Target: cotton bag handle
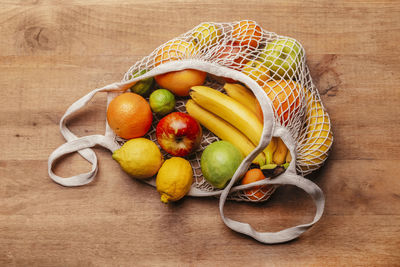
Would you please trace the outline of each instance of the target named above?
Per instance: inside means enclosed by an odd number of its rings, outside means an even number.
[[[88,184],[93,180],[97,173],[98,167],[96,154],[90,147],[97,145],[103,146],[113,151],[120,147],[114,141],[114,134],[106,122],[106,131],[104,136],[99,135],[87,136],[79,138],[69,130],[66,125],[68,117],[75,113],[82,108],[86,106],[95,95],[100,92],[108,92],[108,101],[107,106],[114,96],[112,92],[122,92],[128,89],[139,80],[172,71],[177,71],[190,68],[208,72],[218,76],[224,76],[226,72],[239,73],[228,68],[195,59],[188,59],[186,60],[174,61],[165,63],[160,65],[140,76],[126,81],[114,83],[108,85],[94,90],[90,92],[75,102],[70,106],[62,117],[59,125],[61,134],[63,135],[67,142],[59,147],[49,156],[48,163],[48,171],[49,177],[57,183],[66,186],[80,186]],[[64,178],[56,175],[52,170],[55,161],[61,157],[72,152],[77,152],[92,165],[92,170],[86,173]],[[154,181],[144,181],[150,184],[154,186]]]
[[[98,167],[96,154],[90,147],[101,145],[112,151],[118,149],[119,145],[114,142],[114,134],[106,123],[106,135],[94,135],[77,138],[66,126],[66,121],[68,117],[86,105],[97,92],[109,92],[108,103],[114,97],[110,92],[124,92],[138,80],[171,71],[183,70],[188,68],[201,70],[219,76],[231,78],[242,82],[248,86],[254,93],[261,105],[264,117],[264,125],[261,139],[259,145],[245,158],[224,190],[209,192],[204,192],[193,187],[188,195],[195,196],[203,196],[220,195],[219,207],[222,220],[232,230],[245,234],[263,243],[270,244],[285,242],[296,238],[320,219],[324,209],[324,196],[321,189],[314,183],[296,174],[295,167],[295,143],[284,127],[275,127],[275,122],[271,104],[264,95],[265,94],[256,82],[242,73],[228,68],[202,61],[190,59],[165,63],[155,68],[141,76],[124,82],[114,83],[92,91],[71,105],[60,121],[60,131],[67,141],[50,154],[48,162],[48,172],[51,179],[64,186],[80,186],[91,182],[97,173]],[[316,212],[313,222],[296,226],[275,233],[257,232],[248,224],[227,218],[224,214],[224,206],[229,193],[259,185],[267,184],[294,185],[309,193],[316,205]],[[234,183],[244,174],[253,160],[261,151],[265,149],[271,140],[273,134],[281,137],[292,155],[292,160],[287,170],[279,176],[273,179],[266,179],[251,184],[233,187]],[[52,170],[54,162],[62,156],[76,151],[93,165],[91,171],[66,178],[58,177]],[[154,180],[147,183],[154,185]]]
[[[123,91],[129,84],[127,83],[114,83],[101,88],[95,89],[72,104],[67,110],[61,119],[59,125],[61,134],[63,135],[67,142],[60,146],[50,154],[48,161],[48,173],[50,178],[58,184],[66,186],[81,186],[90,183],[96,175],[98,170],[97,157],[94,151],[89,148],[98,145],[104,146],[112,151],[118,149],[118,145],[113,141],[112,132],[107,123],[106,127],[106,131],[105,135],[92,135],[79,138],[69,130],[66,124],[68,117],[87,105],[89,101],[93,98],[96,93],[101,92]],[[77,152],[93,166],[89,172],[80,174],[65,178],[56,175],[53,171],[53,166],[56,160],[63,156],[73,152]],[[108,102],[111,100],[111,95],[109,95]]]
[[[234,231],[239,232],[252,237],[262,243],[271,244],[286,242],[295,239],[317,222],[323,214],[325,202],[324,195],[321,189],[314,183],[296,174],[295,166],[296,158],[296,144],[290,134],[285,127],[275,125],[275,120],[272,106],[261,87],[254,80],[240,72],[229,69],[223,69],[225,73],[222,76],[234,79],[244,83],[254,93],[262,108],[264,123],[263,129],[260,141],[258,145],[242,162],[228,184],[222,191],[220,196],[219,207],[221,217],[225,224]],[[248,224],[227,218],[224,213],[224,206],[229,193],[231,193],[233,188],[235,191],[259,185],[268,185],[266,184],[293,185],[302,189],[311,196],[316,206],[316,211],[315,216],[312,222],[288,228],[278,232],[258,232]],[[292,156],[292,160],[288,168],[284,173],[273,179],[266,178],[251,185],[237,186],[233,187],[236,181],[242,177],[256,156],[265,149],[271,140],[272,136],[279,136],[286,145]]]
[[[294,142],[289,141],[291,138],[288,132],[284,128],[279,128],[275,131],[287,145],[292,156],[292,160],[287,170],[282,174],[274,178],[267,178],[252,184],[252,186],[269,185],[293,185],[299,187],[311,196],[316,208],[314,219],[309,223],[299,225],[276,232],[258,232],[249,224],[233,220],[224,216],[224,207],[228,194],[234,189],[235,191],[249,188],[249,185],[239,186],[233,187],[234,183],[245,173],[255,156],[246,158],[239,167],[235,174],[230,182],[222,192],[220,197],[219,208],[222,219],[227,226],[233,230],[252,237],[260,242],[267,244],[273,244],[286,242],[295,239],[312,226],[320,219],[324,211],[325,199],[322,190],[314,183],[296,174],[295,165],[295,151]],[[258,153],[254,153],[254,155],[258,155]]]
[[[112,92],[122,92],[128,89],[139,80],[172,71],[176,71],[191,68],[195,68],[206,72],[210,72],[218,75],[224,73],[219,70],[218,66],[198,60],[187,60],[168,62],[157,67],[139,77],[133,78],[127,81],[119,82],[110,84],[101,88],[95,89],[76,101],[70,106],[62,117],[59,124],[61,134],[63,135],[67,142],[59,147],[50,154],[48,161],[48,171],[49,177],[57,183],[66,186],[81,186],[90,183],[96,175],[98,170],[97,157],[94,151],[90,148],[96,145],[100,145],[106,147],[112,152],[120,147],[114,141],[114,135],[107,122],[105,135],[97,135],[87,136],[79,138],[69,130],[66,124],[68,117],[75,113],[82,108],[86,106],[95,95],[100,92],[108,92],[107,106],[114,96]],[[73,152],[77,152],[92,165],[91,171],[73,176],[64,178],[56,175],[52,170],[55,161],[65,155]],[[154,181],[146,181],[150,184],[154,185]]]

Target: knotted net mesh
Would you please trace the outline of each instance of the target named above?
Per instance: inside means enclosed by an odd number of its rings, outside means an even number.
[[[286,128],[296,142],[296,169],[298,173],[304,176],[319,168],[326,159],[333,140],[329,117],[323,106],[317,89],[314,85],[306,62],[305,51],[299,42],[292,38],[278,35],[264,30],[255,21],[246,20],[232,23],[217,23],[209,22],[200,24],[191,30],[161,45],[150,54],[134,64],[125,74],[123,81],[127,81],[158,66],[167,62],[192,59],[199,60],[242,72],[257,82],[259,86],[263,89],[273,108],[275,123]],[[200,165],[201,154],[205,147],[219,138],[203,126],[203,138],[200,146],[196,152],[186,158],[191,162],[194,174],[194,186],[204,191],[211,191],[218,190],[208,183],[202,176]],[[276,186],[258,186],[251,190],[232,192],[229,198],[234,200],[251,201],[266,201],[275,190]],[[205,85],[225,93],[224,84],[228,79],[208,74]],[[161,118],[155,116],[152,127],[146,137],[158,144],[155,134],[156,125]],[[186,112],[185,104],[189,98],[177,98],[176,111]],[[116,136],[116,141],[121,144],[126,141]],[[163,151],[165,158],[170,156]]]

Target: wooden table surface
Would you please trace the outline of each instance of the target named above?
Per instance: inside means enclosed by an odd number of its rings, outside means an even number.
[[[0,223],[0,266],[181,266],[268,266],[272,265],[313,266],[392,266],[400,264],[400,135],[399,131],[400,119],[400,5],[398,1],[280,1],[276,3],[255,0],[243,1],[152,1],[96,0],[56,1],[42,0],[20,1],[2,0],[0,4]],[[270,31],[296,38],[304,45],[311,73],[332,120],[335,140],[331,154],[324,167],[312,178],[326,193],[326,208],[322,219],[311,229],[294,241],[278,245],[264,245],[252,239],[232,231],[224,225],[220,218],[217,198],[189,198],[168,206],[161,203],[155,189],[132,179],[122,171],[106,149],[96,148],[100,168],[94,183],[78,188],[64,188],[50,180],[47,173],[47,160],[50,153],[65,141],[59,132],[58,122],[70,104],[91,90],[119,80],[130,66],[162,43],[188,30],[203,21],[231,22],[242,19],[253,19]],[[263,204],[227,203],[226,214],[235,219],[249,222],[259,231],[274,231],[310,221],[315,213],[310,197],[294,187],[280,187],[268,202]],[[106,95],[98,95],[88,106],[70,119],[69,126],[79,136],[104,132]],[[72,154],[54,167],[57,174],[67,176],[90,170],[90,165],[77,154]]]

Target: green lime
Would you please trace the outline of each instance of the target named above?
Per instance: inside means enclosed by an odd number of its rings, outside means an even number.
[[[150,106],[153,112],[159,115],[165,115],[173,111],[174,110],[176,101],[175,100],[175,96],[169,91],[165,89],[158,89],[153,92],[150,96],[149,100]]]
[[[139,81],[134,85],[130,88],[131,92],[136,93],[142,96],[147,97],[150,92],[152,88],[154,83],[154,78],[152,77],[148,77],[150,78],[146,78]],[[143,70],[139,72],[138,71],[134,72],[132,76],[129,78],[135,78],[140,76],[146,73],[147,71],[148,70]]]

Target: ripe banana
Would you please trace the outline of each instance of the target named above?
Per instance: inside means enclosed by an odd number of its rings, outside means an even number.
[[[186,104],[186,109],[188,113],[198,121],[205,127],[212,132],[221,139],[230,142],[240,150],[245,157],[252,152],[255,148],[255,147],[246,136],[245,136],[238,130],[230,124],[217,116],[209,112],[198,105],[192,100],[188,100]],[[264,153],[260,153],[252,162],[261,166],[265,164],[265,157]]]
[[[245,135],[256,146],[257,146],[261,138],[263,128],[262,124],[253,112],[252,112],[246,107],[232,98],[212,88],[204,86],[195,86],[191,88],[190,96],[198,105],[220,117],[235,127]],[[270,153],[272,141],[263,152],[266,154]]]
[[[328,152],[332,144],[333,140],[329,116],[325,111],[320,103],[311,91],[306,91],[307,107],[307,125],[305,137],[300,143],[299,147],[298,166],[305,172],[313,171],[321,166],[328,156]]]
[[[259,119],[262,123],[262,116],[263,116],[261,108],[259,103],[257,99],[251,91],[245,87],[239,84],[237,84],[225,83],[224,88],[228,95],[242,104],[252,111]]]
[[[272,137],[270,142],[266,149],[265,148],[264,152],[266,159],[266,165],[273,164],[274,164],[273,159],[273,155],[275,152],[277,148],[278,138],[276,137]]]
[[[286,160],[286,156],[288,153],[288,149],[285,144],[282,140],[281,138],[277,138],[277,147],[273,155],[273,162],[278,165],[284,164]]]

